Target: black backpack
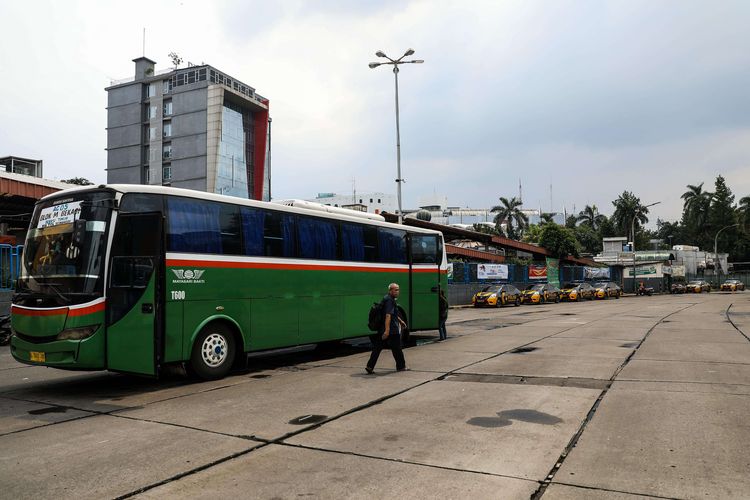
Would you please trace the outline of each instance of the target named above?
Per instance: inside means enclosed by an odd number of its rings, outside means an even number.
[[[368,321],[368,327],[371,331],[376,332],[380,331],[383,326],[384,322],[384,316],[383,312],[384,308],[384,299],[379,302],[375,302],[371,307],[369,312]]]

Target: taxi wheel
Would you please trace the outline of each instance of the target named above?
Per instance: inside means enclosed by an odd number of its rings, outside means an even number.
[[[539,303],[540,305],[545,303],[545,299],[544,295],[541,295],[539,301]]]
[[[521,305],[521,301],[520,297],[516,297],[516,299],[514,303],[515,306],[517,307]]]
[[[555,298],[554,302],[557,303],[561,302],[560,301],[559,295],[556,295]]]
[[[619,299],[620,297],[620,292],[617,292],[615,296],[616,299]]]

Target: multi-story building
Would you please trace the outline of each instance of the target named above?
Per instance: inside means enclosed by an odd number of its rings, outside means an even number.
[[[270,200],[270,172],[268,163],[270,147],[269,101],[255,92],[253,88],[208,65],[203,64],[155,72],[155,62],[145,57],[134,59],[135,75],[131,78],[114,82],[108,87],[107,156],[107,183],[124,183],[164,185],[263,200]]]

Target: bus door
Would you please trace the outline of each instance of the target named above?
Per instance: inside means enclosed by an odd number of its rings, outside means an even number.
[[[164,263],[163,242],[163,217],[161,213],[120,213],[117,218],[109,264],[109,278],[106,303],[107,317],[107,367],[111,370],[157,376],[163,349],[163,283]]]
[[[439,325],[439,293],[440,279],[438,247],[438,235],[411,233],[408,236],[410,269],[409,304],[409,326],[411,330],[437,329]]]

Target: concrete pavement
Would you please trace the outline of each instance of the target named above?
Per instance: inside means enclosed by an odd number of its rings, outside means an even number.
[[[365,376],[366,344],[356,343],[328,352],[310,350],[253,358],[250,370],[216,382],[194,383],[174,374],[160,381],[107,373],[76,373],[16,364],[0,347],[0,498],[233,497],[270,498],[368,498],[384,496],[462,498],[738,498],[750,491],[747,412],[750,402],[750,293],[656,296],[588,303],[513,307],[495,310],[451,310],[448,341],[435,343],[436,331],[420,335],[419,346],[404,351],[411,372],[396,373],[391,353],[383,352],[375,376]]]

